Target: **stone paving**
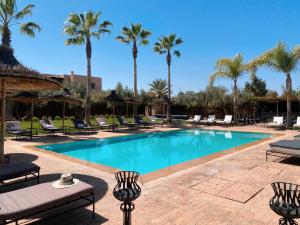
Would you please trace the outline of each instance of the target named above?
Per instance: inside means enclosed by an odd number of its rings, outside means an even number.
[[[142,195],[136,202],[136,208],[132,215],[133,225],[168,225],[269,225],[278,224],[279,217],[270,209],[268,203],[273,194],[270,183],[276,181],[284,181],[300,184],[300,161],[295,158],[284,159],[270,156],[269,161],[265,162],[265,152],[268,147],[268,143],[281,139],[291,139],[299,132],[295,131],[277,131],[257,126],[246,126],[229,128],[211,127],[207,129],[223,129],[279,133],[284,135],[228,155],[218,158],[197,166],[142,184]],[[116,183],[113,174],[63,159],[41,152],[37,152],[26,147],[43,143],[53,143],[83,139],[106,137],[135,133],[135,131],[121,131],[116,133],[102,132],[92,135],[79,135],[67,137],[40,137],[32,141],[24,140],[17,141],[8,139],[5,144],[6,153],[14,153],[11,161],[33,161],[41,166],[41,182],[57,180],[63,172],[71,172],[76,177],[95,186],[96,190],[96,218],[92,220],[91,207],[81,209],[60,215],[48,220],[36,223],[36,224],[87,225],[94,225],[98,224],[113,225],[122,224],[122,214],[119,208],[119,202],[112,196],[112,190]],[[12,189],[24,187],[35,183],[14,185],[4,191],[8,191]],[[22,224],[33,223],[37,218],[32,218],[28,220],[23,220]],[[53,212],[41,215],[42,219],[52,214]],[[170,128],[157,128],[152,130],[168,130]],[[142,130],[138,132],[150,132],[150,130]]]

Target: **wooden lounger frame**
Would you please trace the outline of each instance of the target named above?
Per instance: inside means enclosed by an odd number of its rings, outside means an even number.
[[[79,197],[61,204],[49,208],[45,210],[41,210],[33,214],[31,214],[21,217],[15,219],[9,220],[0,221],[0,224],[2,225],[11,223],[15,223],[17,225],[19,224],[19,220],[28,218],[33,216],[38,215],[45,212],[59,208],[74,202],[82,200],[86,200],[86,202],[80,205],[64,211],[48,217],[46,218],[41,219],[38,221],[44,221],[56,216],[63,214],[67,212],[73,211],[78,209],[81,208],[92,205],[92,218],[95,218],[95,196],[94,192],[90,192],[90,193]]]

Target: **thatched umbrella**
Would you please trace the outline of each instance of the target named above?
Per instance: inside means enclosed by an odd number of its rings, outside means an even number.
[[[125,103],[124,99],[121,96],[117,95],[115,90],[112,90],[109,96],[108,96],[104,98],[105,100],[106,101],[112,104],[113,112],[113,126],[115,123],[115,104],[118,103]]]
[[[40,75],[37,71],[30,69],[22,65],[14,56],[13,51],[11,48],[4,46],[0,46],[0,77],[1,103],[1,124],[0,147],[0,164],[3,164],[4,160],[4,148],[5,126],[5,118],[6,96],[6,92],[23,91],[36,91],[56,89],[62,86],[59,82],[49,78],[45,76]]]
[[[46,101],[62,102],[63,104],[63,109],[62,124],[64,130],[65,124],[65,115],[66,103],[79,104],[83,102],[81,99],[71,97],[70,92],[69,94],[68,90],[64,89],[64,93],[62,94],[55,95],[42,98]]]

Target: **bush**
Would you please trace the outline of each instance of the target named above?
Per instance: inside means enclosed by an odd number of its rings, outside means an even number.
[[[55,120],[61,120],[62,118],[61,117],[57,115],[56,117],[55,115]]]
[[[39,118],[37,117],[33,117],[32,120],[35,121],[39,121]]]

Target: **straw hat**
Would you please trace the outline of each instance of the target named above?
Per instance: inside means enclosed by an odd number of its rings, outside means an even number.
[[[62,174],[59,180],[53,182],[52,185],[53,187],[61,189],[62,188],[68,188],[74,186],[79,183],[79,180],[72,177],[72,174],[68,173],[63,173],[65,174]]]

